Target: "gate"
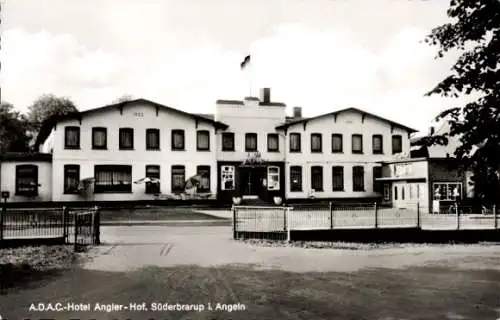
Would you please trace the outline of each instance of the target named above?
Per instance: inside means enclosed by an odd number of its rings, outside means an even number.
[[[98,207],[88,209],[69,209],[69,212],[65,216],[74,221],[73,240],[75,251],[82,251],[89,245],[96,245],[100,244],[100,211]],[[68,238],[71,236],[69,230],[67,233]],[[67,226],[72,225],[68,223]],[[68,242],[72,241],[68,239]]]

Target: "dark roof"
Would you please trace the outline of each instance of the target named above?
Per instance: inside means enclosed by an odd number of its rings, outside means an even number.
[[[215,115],[213,114],[204,114],[196,113],[195,115],[206,118],[210,120],[214,120],[215,119]]]
[[[284,129],[296,124],[302,123],[308,121],[322,118],[337,115],[343,112],[353,111],[384,121],[388,122],[395,126],[405,129],[411,132],[419,132],[414,129],[404,125],[384,118],[357,108],[351,107],[328,113],[324,114],[313,117],[296,119],[285,123],[281,125],[276,127],[276,129]]]
[[[214,120],[202,115],[190,113],[154,102],[146,99],[140,98],[141,99],[136,99],[117,103],[83,111],[70,113],[66,115],[52,117],[43,122],[40,132],[37,137],[35,144],[35,148],[36,148],[45,141],[54,126],[60,121],[68,119],[80,119],[84,116],[96,112],[114,109],[122,109],[126,105],[137,103],[145,103],[161,109],[177,113],[198,120],[208,122],[219,128],[226,129],[228,125]]]
[[[27,161],[52,162],[52,154],[48,153],[30,152],[8,152],[0,156],[0,161]]]
[[[244,101],[238,100],[218,100],[217,99],[216,104],[240,105],[244,105]],[[259,102],[259,105],[262,106],[273,106],[286,107],[286,105],[285,103],[277,102],[269,102],[265,103],[263,102]],[[244,99],[248,100],[259,101],[259,99],[254,97],[249,97]]]

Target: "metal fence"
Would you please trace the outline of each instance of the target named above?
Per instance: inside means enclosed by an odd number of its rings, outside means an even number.
[[[45,239],[53,239],[58,238],[67,244],[75,244],[75,251],[84,246],[100,243],[100,211],[98,207],[86,208],[70,208],[66,207],[58,208],[8,208],[4,206],[0,211],[0,242],[20,240],[26,241],[31,239],[33,243]]]
[[[233,206],[233,235],[235,239],[243,236],[253,238],[276,239],[290,239],[290,231],[349,229],[409,228],[417,228],[425,230],[485,230],[500,229],[500,218],[495,206],[479,210],[468,207],[454,205],[450,208],[446,207],[437,214],[429,213],[429,208],[422,207],[417,204],[413,207],[402,209],[382,207],[375,203],[371,204],[336,204],[332,202],[326,205],[284,206],[280,207],[242,206]]]

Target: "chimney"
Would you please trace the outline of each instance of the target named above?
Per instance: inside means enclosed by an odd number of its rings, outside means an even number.
[[[302,108],[300,107],[294,107],[293,110],[293,118],[302,118]]]
[[[270,88],[262,88],[260,91],[260,102],[264,104],[269,104],[271,102],[270,93]]]

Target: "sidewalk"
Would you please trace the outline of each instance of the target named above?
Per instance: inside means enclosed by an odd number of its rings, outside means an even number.
[[[232,219],[233,217],[231,210],[193,210],[196,212],[203,214],[220,218],[228,219]]]

